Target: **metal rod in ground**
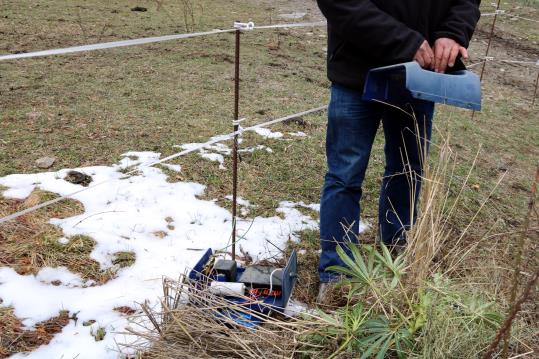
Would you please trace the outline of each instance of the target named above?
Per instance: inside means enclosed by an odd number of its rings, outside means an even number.
[[[534,106],[539,84],[539,70],[537,76],[535,83],[535,88],[532,100],[532,106]]]
[[[483,63],[481,72],[480,76],[480,80],[482,81],[487,61],[487,57],[488,57],[492,41],[494,31],[498,13],[500,6],[501,0],[498,0],[495,13],[493,19],[490,32],[485,55],[485,60]]]
[[[235,80],[234,89],[234,131],[236,134],[234,135],[233,152],[233,190],[232,213],[232,260],[235,260],[236,254],[236,233],[237,211],[237,204],[238,160],[238,134],[237,134],[239,127],[239,95],[240,49],[240,37],[241,33],[239,29],[235,31],[235,73],[234,82]]]
[[[486,50],[485,55],[485,56],[480,75],[480,81],[482,82],[486,64],[488,61],[488,57],[492,41],[494,31],[497,18],[498,12],[500,8],[501,0],[498,0],[495,13],[494,14],[488,41]],[[473,120],[475,115],[475,111],[472,111],[472,115],[471,119]]]

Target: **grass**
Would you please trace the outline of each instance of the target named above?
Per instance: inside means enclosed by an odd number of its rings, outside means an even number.
[[[94,239],[86,236],[78,235],[67,238],[67,242],[63,245],[59,240],[62,236],[62,231],[57,227],[48,223],[50,218],[62,218],[84,213],[81,203],[74,200],[68,200],[23,216],[16,221],[2,225],[0,233],[0,265],[10,267],[20,274],[37,274],[42,267],[66,267],[72,272],[80,274],[84,280],[92,280],[97,284],[103,284],[115,276],[114,271],[101,269],[99,263],[89,257],[95,245]],[[0,215],[6,215],[44,201],[56,198],[56,194],[35,189],[25,201],[5,200],[0,202]],[[119,253],[121,266],[129,265],[133,262],[131,253]]]
[[[515,18],[511,15],[514,15],[533,20],[537,20],[539,12],[539,2],[534,0],[530,1],[519,1],[503,3],[501,4],[500,9],[504,10],[507,13],[498,17],[497,21],[499,32],[504,37],[508,35],[526,40],[531,42],[539,40],[539,31],[533,21]],[[487,3],[484,3],[482,7],[486,13],[494,12],[494,8]],[[492,17],[485,22],[490,23]]]
[[[118,266],[119,268],[123,268],[128,267],[134,264],[136,260],[136,254],[133,252],[116,252],[112,261],[113,264]]]
[[[41,155],[56,155],[59,159],[54,169],[84,165],[107,164],[116,160],[120,154],[128,150],[154,150],[167,154],[171,153],[173,144],[202,141],[212,135],[230,131],[232,76],[232,38],[228,34],[213,37],[78,55],[0,64],[10,91],[2,92],[2,124],[7,143],[0,166],[0,174],[32,171],[34,159]],[[250,119],[250,123],[281,114],[290,113],[327,102],[327,84],[325,78],[323,29],[281,31],[281,48],[271,51],[267,46],[276,34],[271,32],[245,33],[242,50],[242,86],[241,115]],[[241,170],[240,195],[255,202],[266,202],[258,207],[261,213],[269,213],[280,198],[291,198],[313,202],[317,199],[324,167],[323,150],[324,131],[323,116],[307,119],[315,126],[305,131],[312,137],[298,142],[267,141],[276,154],[257,153],[244,156]],[[463,157],[472,154],[477,144],[476,138],[493,143],[485,148],[487,154],[502,153],[519,170],[517,187],[524,187],[525,174],[537,153],[526,145],[537,136],[537,125],[526,105],[509,103],[501,97],[486,106],[488,114],[476,116],[474,124],[467,119],[468,113],[441,108],[437,117],[444,127],[451,116],[449,125],[467,147]],[[135,13],[116,2],[92,2],[83,6],[81,16],[86,23],[99,23],[98,17],[117,16],[112,11],[119,10],[125,26],[114,26],[115,38],[177,31],[163,11],[157,11],[154,4],[146,4],[148,13]],[[179,160],[184,167],[185,179],[203,182],[209,186],[208,197],[217,198],[230,193],[229,171],[219,171],[216,166],[193,155]],[[37,20],[31,23],[24,23],[29,32],[37,26],[52,26],[43,20],[48,14],[66,18],[50,36],[64,36],[60,41],[71,41],[81,35],[73,30],[69,39],[58,31],[79,20],[65,16],[71,8],[57,2],[24,10],[14,3],[5,4],[8,13],[32,13]],[[368,179],[365,185],[365,214],[368,219],[376,213],[374,205],[378,189],[377,177],[381,174],[383,161],[380,151],[382,141],[377,139]],[[226,10],[204,2],[205,18],[198,29],[206,28],[204,24],[225,25]],[[250,4],[235,4],[238,16],[265,22],[271,21]],[[508,129],[506,125],[497,133],[495,123],[504,123],[508,117],[523,118]],[[486,156],[478,168],[486,171],[499,156]],[[6,43],[21,42],[25,37],[7,30]],[[164,3],[168,13],[182,14],[179,3]],[[142,21],[154,30],[141,30],[139,25]],[[41,114],[37,119],[27,115],[35,112]],[[39,88],[31,88],[36,82],[40,75]],[[282,153],[291,160],[280,161]],[[64,138],[70,138],[73,144],[65,144]],[[269,196],[259,195],[270,188]],[[298,161],[302,161],[302,166],[293,166]],[[25,130],[21,131],[21,123],[25,123]]]
[[[138,334],[152,343],[152,348],[136,347],[151,358],[188,356],[201,347],[209,358],[224,350],[219,341],[223,334],[234,349],[233,357],[252,357],[249,353],[242,354],[243,341],[247,340],[260,352],[267,350],[266,330],[280,339],[276,355],[303,358],[472,358],[481,357],[495,336],[503,320],[504,300],[487,285],[473,282],[459,275],[459,271],[467,268],[468,263],[479,263],[467,253],[467,246],[462,243],[484,206],[457,227],[452,224],[454,217],[461,217],[461,203],[466,201],[465,192],[469,185],[476,159],[462,181],[454,173],[457,158],[445,137],[435,152],[439,157],[425,164],[424,179],[425,185],[421,202],[420,216],[413,230],[408,233],[409,244],[404,254],[394,258],[385,247],[379,248],[367,245],[348,244],[349,254],[340,247],[336,250],[346,266],[331,269],[347,276],[336,287],[325,308],[329,312],[306,313],[299,319],[271,320],[246,339],[242,337],[246,329],[236,322],[224,321],[206,308],[230,308],[225,299],[216,298],[204,291],[203,285],[186,282],[166,282],[162,310],[146,307],[144,311],[155,327]],[[301,251],[299,280],[295,293],[295,298],[312,298],[312,283],[318,238],[316,231],[304,231],[299,242],[289,246]],[[509,341],[510,355],[529,353],[537,344],[532,333],[524,328],[533,317],[533,313],[525,313],[517,321]],[[182,298],[182,293],[194,293],[195,305],[178,305],[174,298]],[[494,271],[490,268],[488,273],[480,273],[487,282]],[[215,331],[208,331],[201,323],[210,322]],[[475,244],[479,249],[485,241],[484,236]],[[310,255],[315,258],[302,263]]]
[[[34,330],[30,330],[24,329],[20,320],[16,318],[11,308],[7,307],[0,307],[0,339],[0,358],[7,358],[14,354],[24,352],[29,352],[37,348],[42,345],[46,345],[53,337],[53,336],[61,331],[63,327],[69,323],[69,313],[65,311],[60,312],[59,315],[43,322],[36,324]]]
[[[49,155],[58,158],[52,170],[91,165],[110,165],[128,150],[151,150],[167,155],[177,151],[172,145],[205,141],[212,135],[231,132],[233,75],[233,35],[225,35],[87,53],[0,63],[0,175],[38,171],[33,164],[38,157]],[[527,194],[539,153],[539,126],[535,109],[530,106],[536,69],[489,63],[485,74],[483,111],[471,120],[470,113],[444,106],[437,107],[435,123],[440,133],[449,134],[452,147],[458,155],[453,173],[455,182],[462,184],[481,144],[475,168],[462,192],[460,209],[448,224],[455,233],[478,209],[502,175],[506,175],[462,242],[462,249],[468,249],[484,238],[453,275],[466,286],[477,287],[494,294],[501,307],[505,309],[515,239],[526,212]],[[67,2],[56,0],[40,3],[24,1],[2,1],[0,5],[0,53],[28,51],[129,38],[184,32],[186,27],[182,2],[166,1],[138,1],[137,5],[148,7],[148,12],[133,12],[125,2],[96,0]],[[325,29],[315,28],[245,33],[242,37],[240,116],[248,118],[244,125],[318,106],[328,101],[328,82],[325,77]],[[285,133],[303,130],[309,137],[290,140],[264,140],[254,134],[245,134],[242,146],[264,144],[272,148],[273,154],[262,151],[241,154],[239,195],[255,204],[248,216],[272,216],[280,200],[288,200],[318,203],[324,171],[325,114],[271,128]],[[94,244],[89,237],[72,237],[66,246],[57,242],[63,233],[47,223],[49,218],[82,213],[81,205],[73,201],[66,201],[6,226],[0,224],[0,265],[12,267],[20,273],[36,273],[44,266],[64,266],[86,278],[103,284],[115,274],[103,271],[89,256]],[[283,7],[287,11],[297,4],[284,1],[231,1],[224,4],[203,0],[196,10],[195,23],[186,25],[197,31],[230,27],[233,19],[250,19],[260,24],[274,22]],[[166,171],[170,181],[194,181],[207,185],[205,198],[218,200],[222,206],[231,206],[223,197],[231,193],[231,159],[225,156],[226,171],[219,170],[218,165],[193,154],[173,161],[182,165],[182,173]],[[506,41],[495,40],[491,52],[497,58],[532,58],[536,31],[527,23],[500,17],[497,31]],[[301,272],[297,293],[298,299],[312,303],[317,284],[318,232],[301,232],[301,241],[290,246],[305,252],[299,256]],[[373,225],[377,220],[377,198],[383,166],[383,136],[377,136],[364,188],[362,216]],[[523,273],[537,264],[536,244],[529,244],[525,253]],[[0,199],[0,217],[26,206],[23,202]],[[469,49],[474,58],[484,56],[486,38],[480,33]],[[522,8],[512,10],[527,18],[536,13],[536,2],[528,1]],[[135,260],[128,252],[117,255],[119,267]],[[39,202],[51,198],[52,194],[40,193],[31,197]],[[361,237],[361,242],[371,242],[375,235],[373,230]],[[489,17],[481,20],[481,28],[488,30]],[[315,3],[297,3],[299,7],[314,7]],[[528,308],[527,321],[537,309]],[[435,135],[435,145],[444,139]],[[483,4],[484,12],[491,12],[487,4]],[[439,155],[434,147],[432,159]]]

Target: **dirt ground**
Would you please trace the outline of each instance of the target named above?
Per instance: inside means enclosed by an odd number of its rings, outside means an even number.
[[[205,141],[211,136],[230,132],[232,113],[233,37],[229,34],[73,55],[0,62],[0,175],[36,172],[35,159],[51,155],[57,159],[50,171],[74,167],[115,163],[123,152],[150,150],[167,155],[175,152],[174,144]],[[456,168],[456,180],[462,182],[479,148],[480,153],[465,194],[465,205],[459,213],[463,223],[480,207],[501,176],[505,176],[471,230],[467,243],[472,243],[488,233],[494,234],[467,263],[476,276],[497,281],[484,285],[503,289],[495,295],[505,304],[513,257],[515,234],[521,227],[526,211],[530,187],[539,157],[539,97],[532,106],[539,65],[506,63],[498,60],[535,61],[539,59],[539,27],[536,22],[513,17],[508,14],[539,21],[539,5],[536,0],[501,3],[507,14],[498,17],[489,55],[495,60],[487,62],[483,82],[483,110],[472,118],[470,112],[443,106],[437,108],[435,141],[448,135],[459,158]],[[314,0],[200,1],[187,16],[179,1],[54,1],[4,0],[0,2],[0,54],[24,52],[98,42],[231,27],[233,20],[251,20],[258,24],[322,20]],[[249,124],[327,104],[329,83],[325,75],[326,37],[324,27],[245,33],[242,39],[242,72],[240,113]],[[282,199],[318,203],[325,166],[324,152],[325,114],[274,127],[284,132],[303,131],[309,136],[286,142],[246,135],[244,145],[266,144],[275,152],[246,154],[240,165],[240,195],[258,205],[252,215],[274,214],[277,205]],[[173,162],[182,165],[182,174],[171,176],[171,180],[194,181],[208,186],[205,196],[228,206],[223,197],[231,192],[231,174],[219,170],[216,164],[192,155]],[[383,168],[382,138],[378,136],[364,190],[363,218],[376,223],[378,189]],[[308,250],[300,260],[305,270],[305,280],[299,282],[298,296],[305,301],[311,301],[316,286],[317,232],[302,233],[302,241],[296,248]],[[8,231],[0,224],[0,266],[18,264],[25,255],[6,245],[7,241],[22,240],[27,248],[34,241],[44,241],[43,231],[32,227],[33,235],[28,235],[28,227]],[[470,65],[484,58],[493,17],[483,17],[470,48]],[[0,338],[0,357],[21,350],[22,346],[13,344],[22,329],[9,310],[0,310],[0,323],[12,323],[8,344]],[[524,273],[538,265],[536,240],[527,244]],[[50,340],[49,333],[40,340],[29,340],[24,351]],[[48,262],[33,261],[24,271],[33,273]],[[1,198],[0,210],[23,206]],[[528,318],[538,318],[537,306],[526,309]],[[99,269],[94,267],[88,277],[103,276]],[[483,12],[493,12],[491,4],[483,2]],[[145,12],[131,11],[136,5],[148,8]],[[47,217],[43,211],[38,219],[45,226]],[[89,251],[86,247],[79,255],[87,256]],[[472,71],[481,72],[481,64]]]

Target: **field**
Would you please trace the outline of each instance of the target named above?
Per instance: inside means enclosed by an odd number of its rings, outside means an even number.
[[[110,166],[126,158],[123,154],[132,151],[151,151],[166,156],[178,151],[177,145],[205,142],[213,136],[232,132],[234,39],[231,33],[183,40],[52,57],[0,62],[0,179],[8,175],[44,172],[36,167],[35,160],[46,156],[55,158],[54,165],[45,171],[58,173],[65,168]],[[529,20],[504,14],[498,20],[483,81],[483,111],[475,113],[444,106],[437,106],[435,144],[447,139],[456,157],[452,180],[463,187],[458,212],[449,220],[456,238],[481,208],[459,245],[465,255],[455,276],[466,287],[479,288],[505,312],[509,307],[514,258],[527,214],[531,188],[539,158],[539,97],[532,106],[539,66],[498,61],[536,61],[539,57],[539,3],[524,1],[501,3],[506,12]],[[0,54],[7,54],[125,39],[232,27],[233,20],[254,21],[257,25],[322,19],[313,0],[197,1],[52,1],[43,2],[2,0],[0,6]],[[242,127],[327,104],[329,83],[325,77],[326,36],[325,27],[249,31],[242,34],[240,116],[246,118]],[[239,168],[239,195],[252,204],[242,219],[275,218],[274,223],[302,215],[316,220],[317,212],[297,204],[318,204],[324,171],[325,112],[271,127],[283,137],[244,133],[241,148],[266,147],[243,153]],[[136,246],[121,247],[96,257],[96,240],[90,233],[71,235],[48,221],[52,218],[67,218],[84,213],[83,199],[64,201],[0,226],[0,269],[12,268],[17,275],[32,277],[46,267],[63,267],[98,286],[108,285],[140,259]],[[229,211],[232,182],[230,153],[214,148],[211,153],[223,155],[224,171],[218,163],[194,153],[170,162],[181,166],[181,172],[159,166],[169,184],[199,183],[207,187],[188,200],[211,201]],[[2,279],[0,275],[0,358],[46,346],[56,334],[77,321],[77,313],[63,313],[31,323],[35,328],[23,327],[24,318],[15,316],[12,305],[2,305]],[[312,306],[317,285],[316,269],[318,228],[291,224],[291,237],[299,239],[281,250],[300,249],[302,271],[294,298]],[[377,199],[383,167],[383,136],[378,136],[364,187],[362,220],[376,227]],[[517,321],[523,330],[513,354],[537,355],[538,296],[536,290]],[[521,283],[528,280],[537,267],[537,211],[531,217],[520,273]],[[0,217],[57,196],[58,192],[36,188],[27,199],[0,198]],[[470,48],[470,65],[482,60],[487,46],[492,17],[483,17]],[[293,201],[297,212],[294,217],[276,211],[284,201]],[[182,205],[156,196],[154,210]],[[117,310],[122,317],[139,309],[134,304]],[[365,232],[363,240],[372,243],[377,233],[372,229]],[[145,221],[143,216],[128,221],[134,227]],[[483,13],[495,11],[489,3],[482,4]],[[137,163],[123,165],[124,172],[136,169]],[[92,334],[97,341],[101,327],[92,327]],[[301,20],[282,16],[301,12]],[[68,237],[67,245],[58,245],[58,239]],[[132,11],[135,6],[145,7],[147,11]],[[432,160],[437,159],[438,149],[434,146]],[[167,237],[167,229],[154,235]],[[480,64],[472,69],[480,73]]]

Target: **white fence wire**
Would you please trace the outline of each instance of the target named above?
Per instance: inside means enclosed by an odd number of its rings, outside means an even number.
[[[151,37],[116,41],[77,46],[24,53],[4,55],[0,56],[0,61],[23,59],[31,58],[66,54],[116,48],[154,43],[198,37],[233,32],[237,30],[235,27],[228,29],[216,29],[211,31],[190,33],[167,35],[155,37]],[[247,27],[243,30],[257,30],[285,28],[315,27],[322,26],[326,26],[326,21],[318,21],[320,22],[297,23],[281,24],[267,25]]]
[[[84,52],[132,46],[176,40],[234,32],[238,30],[256,30],[290,28],[315,27],[326,26],[326,21],[309,22],[265,25],[258,26],[253,23],[235,23],[235,28],[225,29],[215,29],[210,31],[178,34],[160,36],[116,41],[69,47],[45,50],[26,53],[0,55],[0,61],[7,61]],[[295,118],[326,110],[328,106],[322,106],[309,110],[272,120],[227,134],[214,137],[209,141],[189,149],[181,151],[149,164],[140,166],[125,175],[128,176],[143,168],[157,165],[202,149],[216,143],[232,139],[235,135],[289,120]],[[21,216],[70,198],[80,193],[113,181],[110,179],[60,197],[39,204],[4,217],[0,219],[0,224],[13,220]],[[492,57],[485,57],[479,62],[468,65],[469,69],[489,61],[494,61],[525,65],[534,65],[539,66],[539,60],[526,60],[496,59]],[[483,17],[502,15],[507,15],[524,20],[539,22],[531,19],[509,14],[502,10],[497,10],[492,13],[482,13]]]
[[[148,164],[138,166],[134,169],[126,173],[120,178],[106,180],[65,195],[39,204],[17,212],[7,216],[0,218],[0,224],[13,220],[21,216],[73,197],[78,194],[110,182],[124,179],[136,173],[142,169],[150,167],[167,162],[171,160],[208,147],[211,145],[231,139],[236,135],[240,135],[245,132],[250,131],[254,131],[257,129],[266,127],[293,119],[323,111],[327,109],[327,105],[314,108],[301,112],[268,121],[245,128],[241,128],[237,131],[217,136],[212,137],[212,139],[204,143],[189,148]]]

